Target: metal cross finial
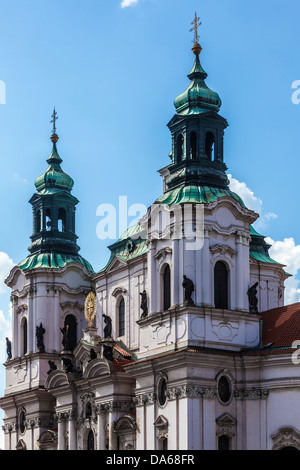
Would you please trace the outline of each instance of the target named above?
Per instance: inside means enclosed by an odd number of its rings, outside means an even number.
[[[55,110],[55,106],[54,109],[53,113],[51,117],[52,117],[51,123],[53,123],[53,134],[56,134],[56,120],[58,119],[57,112]]]
[[[195,11],[195,16],[194,20],[191,24],[193,25],[193,28],[190,29],[190,31],[194,31],[194,44],[197,44],[198,42],[198,29],[202,23],[198,21],[201,19],[198,16],[197,18],[197,14]]]

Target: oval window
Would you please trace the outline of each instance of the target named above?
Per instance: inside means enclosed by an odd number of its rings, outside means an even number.
[[[218,394],[220,399],[223,403],[227,403],[230,399],[231,395],[231,389],[229,381],[225,376],[221,376],[218,383]]]
[[[162,379],[159,384],[158,397],[159,404],[162,406],[166,403],[167,397],[167,383],[165,379]]]
[[[25,431],[25,412],[23,411],[22,410],[19,416],[19,424],[20,432],[23,434]]]

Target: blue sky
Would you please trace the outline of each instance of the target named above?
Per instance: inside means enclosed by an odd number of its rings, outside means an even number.
[[[239,0],[134,0],[53,0],[49,3],[38,0],[0,0],[0,103],[1,99],[1,83],[5,85],[5,104],[0,104],[0,218],[0,281],[6,276],[12,266],[26,257],[32,229],[32,215],[29,200],[34,191],[34,181],[47,167],[46,160],[51,152],[51,116],[54,105],[58,113],[59,153],[63,160],[63,169],[72,176],[75,182],[73,193],[80,201],[77,211],[77,232],[82,255],[91,262],[95,270],[102,268],[110,255],[107,247],[113,240],[98,240],[96,229],[99,218],[95,213],[100,204],[109,203],[118,207],[119,196],[127,196],[128,206],[139,203],[148,206],[162,194],[162,185],[158,170],[168,164],[171,145],[170,133],[166,125],[174,113],[173,101],[189,84],[187,76],[193,64],[191,23],[196,10],[202,22],[199,32],[202,47],[201,64],[208,74],[207,85],[220,94],[223,103],[220,112],[230,123],[225,135],[225,158],[233,187],[262,217],[257,229],[273,241],[272,253],[278,261],[284,261],[296,277],[289,283],[289,301],[299,300],[300,235],[298,215],[300,105],[292,103],[292,83],[300,79],[299,47],[298,43],[300,4],[298,0],[269,0],[248,2]],[[5,360],[5,336],[10,333],[9,290],[0,286],[0,360]],[[3,390],[3,366],[0,370],[0,391]]]

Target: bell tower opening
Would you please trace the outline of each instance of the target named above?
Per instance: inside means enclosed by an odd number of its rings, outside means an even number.
[[[214,160],[214,155],[215,139],[214,135],[212,132],[208,131],[206,134],[205,139],[205,154],[206,158],[211,161]]]

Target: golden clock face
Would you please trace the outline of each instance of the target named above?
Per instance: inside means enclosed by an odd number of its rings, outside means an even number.
[[[90,292],[87,296],[85,302],[85,317],[88,322],[88,326],[91,327],[96,314],[96,296],[94,292]]]

